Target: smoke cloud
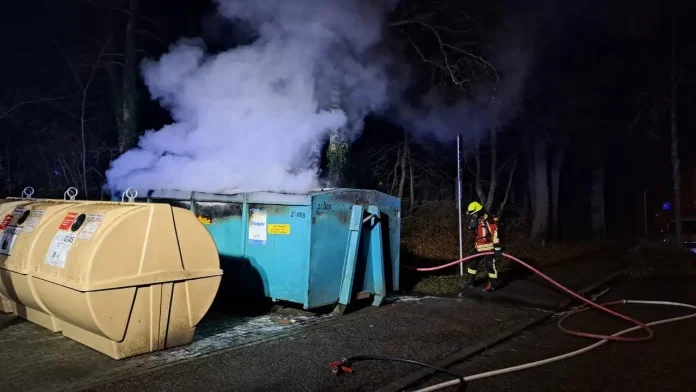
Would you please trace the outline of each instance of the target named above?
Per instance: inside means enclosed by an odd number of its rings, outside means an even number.
[[[145,60],[142,65],[142,74],[152,97],[171,112],[174,122],[159,130],[147,131],[136,147],[116,159],[107,173],[108,187],[113,191],[134,187],[141,193],[151,189],[172,189],[203,192],[266,191],[301,193],[318,187],[318,166],[321,148],[330,130],[343,127],[349,140],[359,135],[364,117],[370,112],[382,109],[390,100],[390,88],[386,70],[392,58],[381,46],[385,15],[395,1],[355,0],[217,0],[220,15],[232,22],[245,24],[255,36],[249,44],[237,46],[217,54],[210,53],[201,38],[182,39],[158,60]],[[329,103],[340,97],[341,109],[331,109]]]

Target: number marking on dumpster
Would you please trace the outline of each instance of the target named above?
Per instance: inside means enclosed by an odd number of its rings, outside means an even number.
[[[63,231],[59,231],[55,236],[47,253],[45,259],[45,264],[60,268],[64,268],[68,254],[77,236],[77,233]]]
[[[290,233],[290,225],[288,224],[269,224],[268,227],[268,234],[273,235],[289,235]]]

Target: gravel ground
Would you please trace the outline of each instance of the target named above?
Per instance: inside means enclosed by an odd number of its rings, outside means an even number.
[[[425,299],[396,302],[383,311],[351,317],[342,323],[319,328],[290,337],[183,362],[130,378],[91,388],[94,392],[159,390],[176,391],[329,391],[373,391],[395,379],[410,373],[414,368],[410,365],[379,362],[366,362],[355,364],[353,375],[333,376],[327,367],[328,363],[349,356],[363,354],[389,355],[431,362],[436,361],[502,331],[539,315],[539,311],[473,303],[465,300],[426,298]]]
[[[467,391],[545,391],[552,390],[575,391],[696,391],[696,375],[694,371],[696,332],[696,318],[684,321],[654,327],[655,337],[652,341],[640,343],[609,343],[588,353],[542,367],[476,381],[469,384]],[[589,345],[593,341],[567,335],[558,330],[554,319],[517,336],[451,369],[462,374],[468,375],[537,360],[557,355]],[[626,278],[616,284],[599,300],[632,299],[673,301],[696,304],[696,280],[639,280]],[[610,334],[628,327],[626,323],[595,312],[585,312],[569,320],[566,326],[583,330]],[[621,305],[618,310],[645,322],[688,314],[688,310],[661,306]],[[422,387],[447,380],[446,377],[437,376],[417,386]],[[446,391],[456,391],[455,387]]]

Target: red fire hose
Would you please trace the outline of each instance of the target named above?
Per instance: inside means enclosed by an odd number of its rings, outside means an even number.
[[[359,356],[328,364],[334,374],[338,375],[345,372],[352,373],[350,365],[354,362],[366,360],[387,360],[414,364],[429,368],[441,373],[452,375],[455,379],[417,390],[416,392],[431,392],[458,385],[461,391],[465,390],[468,382],[485,378],[545,365],[579,355],[594,349],[610,341],[637,342],[649,340],[654,336],[651,326],[696,318],[696,313],[651,322],[646,324],[610,309],[607,307],[618,304],[633,304],[669,306],[686,308],[696,310],[696,306],[682,303],[660,301],[626,300],[615,301],[598,304],[591,301],[574,292],[546,275],[537,269],[517,258],[503,252],[503,256],[522,265],[570,296],[584,302],[586,306],[567,313],[559,319],[557,325],[564,332],[572,335],[594,339],[598,339],[598,341],[586,347],[567,353],[536,361],[467,376],[455,374],[448,370],[439,368],[425,363],[409,360],[380,356]],[[610,335],[595,334],[570,330],[564,327],[563,322],[573,315],[590,309],[595,308],[607,313],[636,325],[635,326]],[[493,252],[485,252],[465,257],[459,260],[435,267],[423,268],[405,267],[422,272],[435,271],[453,266],[471,259],[493,254]],[[641,329],[645,330],[647,334],[641,337],[622,337],[626,334]]]
[[[564,332],[572,335],[589,338],[604,340],[631,342],[636,342],[649,340],[653,338],[654,333],[650,327],[639,321],[610,309],[607,306],[623,303],[625,301],[617,301],[601,304],[593,302],[574,292],[546,275],[537,269],[525,262],[509,254],[503,253],[503,256],[520,264],[533,272],[560,290],[592,307],[636,325],[647,332],[645,336],[639,337],[630,337],[603,335],[576,331],[565,328],[563,322],[569,317],[588,308],[579,309],[568,313],[558,321],[559,328]],[[493,252],[481,252],[440,266],[425,268],[411,268],[421,272],[428,272],[443,269],[469,260],[475,258],[493,254]]]

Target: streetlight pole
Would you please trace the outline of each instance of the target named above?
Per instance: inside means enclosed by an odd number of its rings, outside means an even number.
[[[461,135],[457,135],[457,189],[458,207],[459,229],[459,236],[460,258],[461,260],[463,257],[463,240],[462,213],[462,189],[461,156]],[[460,269],[460,276],[464,276],[464,270],[463,263],[459,263]]]
[[[644,188],[643,196],[645,197],[643,199],[644,203],[644,234],[647,239],[648,235],[648,228],[647,209],[647,188]]]

